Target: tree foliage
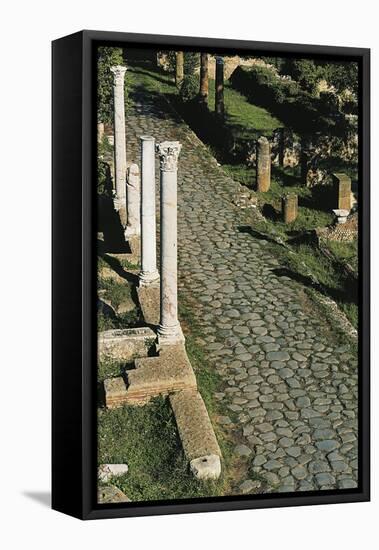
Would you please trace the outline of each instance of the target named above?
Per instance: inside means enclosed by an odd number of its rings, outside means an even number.
[[[113,75],[110,70],[111,67],[115,65],[123,65],[124,63],[122,48],[110,47],[99,47],[97,53],[97,116],[98,122],[103,122],[109,124],[113,124]],[[127,93],[125,88],[125,98],[127,98]]]
[[[196,52],[190,52],[184,51],[184,75],[189,76],[195,74],[196,70],[200,65],[200,53]],[[176,60],[176,51],[168,51],[166,52],[161,52],[167,54],[167,60],[168,68],[170,72],[175,72]]]
[[[182,101],[186,102],[190,101],[194,99],[198,96],[199,90],[199,76],[193,74],[191,75],[187,75],[185,76],[180,88],[179,94],[182,100]]]

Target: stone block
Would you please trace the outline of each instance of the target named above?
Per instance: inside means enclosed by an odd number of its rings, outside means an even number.
[[[209,416],[203,400],[199,392],[192,390],[183,390],[170,395],[170,403],[173,410],[185,455],[189,462],[192,473],[199,479],[217,479],[221,473],[221,453]]]
[[[159,282],[154,284],[140,286],[137,288],[137,292],[140,305],[144,319],[147,324],[158,325],[160,316],[160,287]]]
[[[109,486],[107,487],[102,487],[98,488],[98,503],[101,504],[118,503],[127,502],[131,502],[131,500],[118,488],[114,486]]]
[[[108,409],[115,408],[123,405],[126,400],[127,390],[127,386],[125,381],[123,377],[114,377],[116,378],[105,379],[104,384],[105,404]]]
[[[147,327],[123,329],[113,329],[105,331],[99,333],[98,338],[98,354],[99,358],[108,357],[127,362],[133,361],[136,357],[146,357],[154,345],[156,339],[156,335],[154,331]]]
[[[127,370],[126,381],[121,377],[105,380],[104,385],[106,406],[111,409],[125,404],[136,405],[142,405],[146,403],[153,397],[160,395],[165,395],[182,390],[197,390],[196,378],[183,346],[178,345],[165,348],[159,352],[159,356],[142,358],[135,361],[135,369]]]
[[[333,173],[332,177],[335,193],[337,208],[341,210],[351,210],[351,180],[347,174],[341,173]]]
[[[124,475],[128,472],[128,464],[101,464],[98,469],[98,480],[105,482],[109,481],[112,477],[118,477]]]

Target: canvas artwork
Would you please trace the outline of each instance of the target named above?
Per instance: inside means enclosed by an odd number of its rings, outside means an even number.
[[[358,61],[254,51],[200,51],[100,44],[96,48],[97,185],[97,378],[99,393],[97,404],[97,504],[196,500],[239,496],[253,499],[268,495],[316,494],[357,489],[359,485],[358,371],[359,303],[360,101]]]

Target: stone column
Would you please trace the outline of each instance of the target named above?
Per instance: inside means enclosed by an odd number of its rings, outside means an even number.
[[[157,145],[157,151],[160,161],[160,168],[161,228],[160,236],[161,252],[161,289],[160,322],[158,330],[158,345],[184,343],[184,338],[178,318],[177,291],[177,162],[182,145],[176,141],[171,142],[166,141]]]
[[[216,60],[215,83],[215,111],[217,115],[222,116],[224,115],[224,61],[222,57],[216,55]]]
[[[125,231],[125,237],[134,236],[132,235],[139,236],[141,233],[141,215],[140,217],[141,208],[140,174],[138,164],[133,164],[129,166],[126,185],[127,191],[127,225]]]
[[[184,77],[184,52],[182,51],[177,51],[176,54],[176,62],[175,83],[178,88],[179,87],[183,81]]]
[[[114,76],[114,152],[115,174],[115,185],[116,191],[115,206],[116,210],[126,209],[126,151],[125,128],[125,111],[124,80],[126,67],[119,65],[114,66],[110,69]]]
[[[347,174],[343,173],[333,173],[332,176],[334,187],[337,205],[337,209],[351,211],[351,180]]]
[[[150,136],[140,136],[141,144],[141,267],[142,269],[139,278],[139,282],[140,286],[147,286],[159,280],[159,274],[157,269],[156,256],[156,217],[155,164],[155,139]]]
[[[200,53],[201,60],[200,69],[200,102],[205,105],[206,105],[208,101],[208,91],[209,87],[208,82],[208,53]]]
[[[257,158],[256,162],[257,170],[257,192],[266,192],[270,189],[271,170],[271,166],[270,143],[266,137],[263,136],[258,139],[257,146]]]
[[[296,220],[298,212],[298,195],[294,194],[289,194],[282,197],[282,211],[283,219],[284,223],[291,223]]]

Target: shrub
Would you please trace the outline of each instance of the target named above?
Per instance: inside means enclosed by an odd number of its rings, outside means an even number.
[[[110,70],[111,66],[124,64],[123,53],[122,48],[108,47],[99,47],[97,51],[97,116],[98,122],[113,124],[113,83],[114,77]],[[127,89],[125,84],[125,100],[127,97]]]

